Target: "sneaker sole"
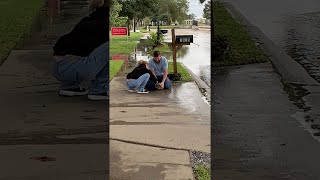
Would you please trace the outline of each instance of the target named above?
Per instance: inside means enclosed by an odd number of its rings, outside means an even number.
[[[89,90],[82,92],[77,92],[62,90],[60,90],[59,95],[62,96],[80,96],[87,95],[89,91]]]
[[[88,99],[91,100],[97,101],[100,100],[109,100],[109,97],[107,96],[91,95],[88,95]]]
[[[146,94],[150,92],[148,92],[136,92],[139,94]]]
[[[134,93],[138,91],[134,90],[128,90],[128,92],[131,92]]]

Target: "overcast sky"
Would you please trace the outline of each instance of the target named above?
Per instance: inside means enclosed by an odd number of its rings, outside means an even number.
[[[189,2],[189,13],[193,13],[194,14],[199,18],[203,16],[203,13],[204,5],[208,0],[202,4],[198,1],[200,0],[188,0]]]

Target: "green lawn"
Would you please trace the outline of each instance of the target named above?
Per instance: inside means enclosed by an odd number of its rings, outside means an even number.
[[[264,62],[267,60],[262,53],[243,26],[233,19],[232,17],[222,4],[222,3],[215,1],[213,5],[213,9],[215,21],[215,34],[219,36],[223,36],[227,39],[230,44],[231,48],[230,52],[227,56],[223,61],[213,61],[211,65],[214,66],[219,66],[236,65],[247,64],[251,63]]]
[[[184,69],[184,68],[178,61],[177,64],[177,70],[179,74],[180,72],[182,77],[181,81],[184,82],[188,82],[193,81],[193,78],[192,77],[186,69]],[[174,72],[173,68],[174,70],[173,66],[173,62],[169,62],[168,65],[168,69],[169,73],[173,73]]]
[[[128,41],[138,41],[142,35],[142,33],[140,32],[130,32],[130,36],[128,36]],[[110,36],[111,42],[123,41],[127,41],[127,36],[111,36],[111,33]]]
[[[112,60],[108,61],[110,62],[109,66],[110,68],[109,72],[110,78],[109,76],[109,81],[111,81],[116,74],[120,71],[124,63],[124,61],[122,60]]]
[[[161,45],[155,48],[154,51],[167,52],[172,52],[167,44],[163,44],[165,45]]]
[[[145,27],[139,27],[136,29],[140,30],[141,33],[147,33],[150,32],[146,29],[145,28]]]
[[[210,180],[211,178],[210,168],[209,170],[207,167],[203,166],[196,166],[195,169],[196,179],[199,180]]]
[[[21,39],[24,34],[28,32],[35,16],[40,9],[44,4],[45,0],[0,0],[0,65],[10,52],[16,45]]]
[[[168,45],[161,45],[157,47],[153,50],[148,50],[148,52],[146,52],[150,55],[153,55],[153,52],[156,51],[161,51],[159,52],[164,54],[165,53],[172,53],[172,52],[169,47]]]
[[[122,54],[127,55],[133,52],[135,47],[137,46],[139,40],[142,35],[142,33],[140,32],[135,32],[137,33],[131,32],[129,37],[123,36],[110,36],[111,39],[110,44],[110,55],[118,55]],[[120,60],[110,60],[110,76],[109,80],[111,81],[114,76],[120,71],[124,63],[124,61]]]
[[[134,51],[135,46],[136,48],[137,42],[133,42],[127,41],[129,42],[111,42],[110,45],[110,53],[111,55],[124,54],[128,55],[129,54]]]
[[[122,54],[129,54],[134,51],[134,49],[138,43],[139,40],[142,35],[142,33],[138,32],[135,33],[131,32],[130,35],[130,37],[122,36],[109,36],[111,37],[110,46],[110,53],[111,55]]]

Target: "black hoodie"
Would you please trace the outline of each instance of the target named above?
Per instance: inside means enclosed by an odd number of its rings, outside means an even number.
[[[128,74],[127,75],[127,79],[137,79],[142,75],[146,73],[149,73],[150,75],[150,76],[149,80],[153,81],[155,84],[157,81],[157,79],[149,69],[147,69],[145,64],[141,64],[137,67],[134,70]]]
[[[61,55],[59,56],[68,55],[73,55],[85,57],[89,55],[93,50],[109,40],[109,7],[99,7],[87,17],[84,17],[74,28],[71,32],[59,38],[59,39],[53,48],[54,50],[54,55]]]

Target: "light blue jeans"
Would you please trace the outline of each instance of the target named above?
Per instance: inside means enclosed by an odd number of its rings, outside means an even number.
[[[139,91],[143,91],[150,77],[150,74],[147,73],[142,75],[137,79],[127,80],[127,87],[132,90],[135,89]]]
[[[81,83],[84,81],[88,81],[91,82],[89,88],[89,94],[100,94],[105,93],[109,91],[109,41],[100,46],[95,49],[90,55],[86,57],[74,56],[66,56],[62,59],[58,61],[54,61],[53,66],[53,76],[57,78],[57,80],[61,81],[61,89],[68,89],[79,88]]]

